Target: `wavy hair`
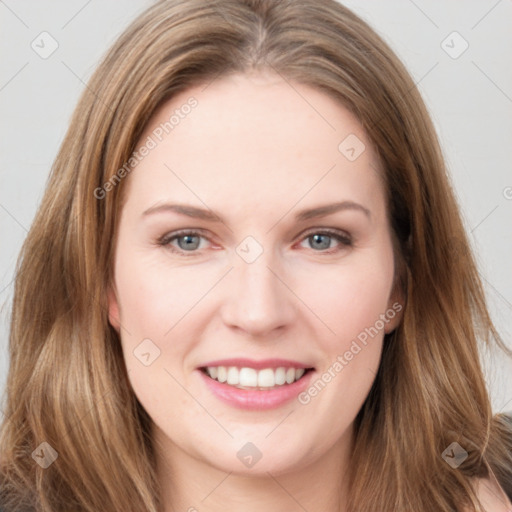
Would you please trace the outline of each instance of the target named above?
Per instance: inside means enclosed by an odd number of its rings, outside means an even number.
[[[52,169],[45,194],[20,254],[16,274],[9,344],[10,363],[5,414],[0,440],[0,500],[8,511],[96,512],[161,511],[162,505],[156,476],[151,420],[136,398],[127,379],[119,337],[108,321],[107,292],[112,282],[113,249],[127,176],[100,199],[98,190],[115,177],[131,155],[150,117],[162,103],[189,87],[230,74],[262,70],[274,72],[287,80],[309,85],[333,97],[357,117],[380,157],[393,236],[397,274],[406,300],[402,322],[385,340],[380,367],[372,388],[357,417],[351,464],[349,512],[425,512],[481,509],[472,481],[496,472],[507,475],[505,437],[494,425],[478,347],[496,343],[511,355],[492,324],[481,283],[431,119],[412,78],[384,40],[360,18],[334,0],[168,0],[157,3],[138,16],[113,45],[84,89]],[[456,440],[470,455],[456,470],[443,460],[442,452]],[[46,470],[36,463],[32,453],[45,441],[59,456]]]

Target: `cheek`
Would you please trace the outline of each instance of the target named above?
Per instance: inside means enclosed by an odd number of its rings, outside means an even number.
[[[165,266],[161,262],[157,264],[149,258],[142,258],[133,257],[124,259],[119,261],[116,268],[116,281],[120,307],[121,322],[125,324],[126,331],[138,336],[154,337],[161,340],[177,321],[187,313],[204,293],[204,280],[198,278],[192,266],[181,268]]]
[[[319,268],[315,273],[315,279],[301,282],[302,296],[306,297],[305,302],[313,313],[323,322],[325,334],[320,339],[324,340],[326,352],[346,350],[350,343],[359,336],[363,338],[368,329],[376,328],[381,332],[383,327],[382,322],[378,320],[390,307],[389,300],[393,279],[393,259],[386,254],[385,257],[360,259],[353,264],[341,265],[337,268]]]
[[[219,278],[214,269],[205,267],[201,270],[195,265],[174,266],[163,264],[161,257],[157,258],[134,254],[129,255],[125,255],[116,262],[116,285],[120,308],[121,340],[125,361],[132,385],[140,401],[147,405],[159,399],[148,395],[150,389],[172,389],[175,384],[168,372],[180,372],[179,381],[185,383],[187,377],[178,367],[187,363],[187,356],[198,342],[204,319],[208,317],[204,309],[209,303],[205,293]],[[175,391],[181,391],[177,386]]]
[[[166,422],[179,420],[179,411],[193,409],[192,404],[187,402],[188,397],[173,378],[174,375],[181,383],[182,376],[176,374],[173,363],[182,359],[181,355],[187,348],[187,337],[180,338],[181,343],[170,343],[174,334],[178,332],[181,325],[169,333],[191,307],[187,296],[194,296],[194,287],[199,287],[186,272],[163,268],[147,258],[125,253],[125,257],[117,259],[115,276],[117,293],[119,300],[121,328],[121,342],[125,363],[132,388],[139,401],[152,416]]]
[[[315,339],[325,357],[317,369],[318,374],[307,390],[299,396],[299,402],[307,407],[311,406],[318,417],[324,417],[326,423],[332,425],[332,435],[339,436],[354,419],[368,395],[378,370],[382,349],[385,321],[393,318],[396,312],[390,307],[389,300],[393,278],[393,261],[380,258],[361,266],[351,265],[330,273],[328,281],[318,274],[316,282],[329,282],[328,288],[311,287],[308,304],[329,328],[321,326],[323,335],[316,335]]]

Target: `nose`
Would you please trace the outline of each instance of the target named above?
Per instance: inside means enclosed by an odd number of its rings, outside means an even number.
[[[225,324],[231,328],[240,330],[253,337],[264,338],[270,338],[294,321],[298,302],[281,272],[277,271],[280,267],[270,254],[265,251],[255,262],[248,263],[234,255],[238,259],[226,282],[225,299],[222,308],[222,317]]]

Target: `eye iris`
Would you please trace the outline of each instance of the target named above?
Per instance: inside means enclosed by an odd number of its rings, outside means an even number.
[[[320,234],[316,234],[309,237],[311,242],[312,239],[313,240],[315,244],[316,242],[320,242],[320,245],[316,245],[316,248],[322,249],[326,249],[329,248],[330,242],[329,244],[331,236],[327,235]],[[315,246],[314,243],[313,246]]]
[[[200,237],[193,235],[182,235],[176,240],[178,240],[178,244],[180,248],[185,250],[190,249],[197,249],[199,245],[199,239]],[[186,240],[186,241],[183,245],[181,242],[182,240]],[[195,241],[191,240],[193,239],[197,239]]]

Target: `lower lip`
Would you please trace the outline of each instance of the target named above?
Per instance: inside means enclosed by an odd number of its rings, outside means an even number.
[[[233,407],[249,410],[265,410],[277,408],[290,401],[303,391],[309,384],[314,371],[309,371],[300,379],[292,384],[288,384],[266,390],[248,390],[240,389],[224,383],[221,383],[209,377],[203,371],[198,370],[205,383],[213,394],[222,401]]]

